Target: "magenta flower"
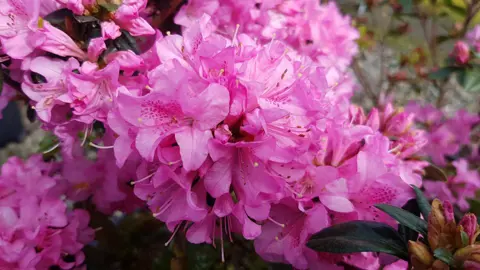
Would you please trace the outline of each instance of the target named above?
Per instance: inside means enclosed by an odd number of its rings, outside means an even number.
[[[32,53],[34,49],[38,46],[36,39],[33,34],[35,33],[41,24],[39,20],[40,4],[39,0],[30,1],[22,0],[9,0],[3,2],[2,8],[0,11],[0,39],[3,52],[15,59],[23,59],[27,56]]]
[[[452,54],[452,55],[455,59],[457,63],[461,64],[465,64],[469,61],[470,57],[470,49],[468,44],[463,41],[457,41],[455,44]]]

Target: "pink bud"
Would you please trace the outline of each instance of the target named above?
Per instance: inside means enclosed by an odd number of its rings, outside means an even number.
[[[462,218],[459,224],[460,225],[462,226],[465,232],[466,232],[470,239],[473,237],[476,231],[477,227],[477,218],[474,214],[468,213]]]
[[[444,201],[443,204],[443,209],[446,222],[450,222],[454,220],[454,211],[452,206],[450,202],[448,201]]]
[[[454,55],[456,61],[460,64],[464,64],[468,62],[470,55],[470,50],[468,44],[462,41],[457,41],[457,42],[454,47],[453,53],[453,57]]]

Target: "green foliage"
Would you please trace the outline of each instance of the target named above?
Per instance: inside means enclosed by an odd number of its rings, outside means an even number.
[[[371,252],[380,252],[393,255],[403,259],[408,259],[408,253],[406,243],[401,235],[394,229],[386,224],[368,221],[354,221],[335,225],[324,229],[318,233],[314,234],[308,242],[307,246],[317,251],[323,252],[338,253]]]
[[[453,256],[449,250],[442,248],[437,248],[434,252],[434,257],[442,261],[448,265],[452,267],[456,266],[455,265],[455,261]]]
[[[427,219],[431,211],[431,206],[428,200],[423,193],[418,187],[414,186],[412,186],[415,192],[416,196],[417,203],[420,210],[425,220],[426,219]]]
[[[426,236],[428,231],[427,227],[427,222],[421,219],[417,216],[407,211],[400,208],[389,205],[384,204],[380,204],[375,206],[377,208],[383,211],[403,225],[425,236]]]
[[[459,72],[457,77],[459,84],[463,86],[463,87],[466,91],[475,92],[480,92],[480,68],[476,67],[477,68],[470,69],[466,69]]]

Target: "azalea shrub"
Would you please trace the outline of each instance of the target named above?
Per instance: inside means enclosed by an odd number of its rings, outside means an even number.
[[[480,263],[477,253],[477,217],[471,213],[456,222],[466,212],[480,213],[480,201],[475,200],[480,189],[479,112],[447,107],[447,84],[456,83],[461,92],[476,93],[479,88],[480,27],[472,28],[480,3],[465,1],[463,28],[447,37],[452,42],[443,64],[420,60],[401,66],[419,78],[408,79],[401,73],[380,72],[389,81],[373,91],[364,75],[369,73],[359,63],[374,46],[375,37],[364,14],[387,8],[399,22],[407,15],[424,21],[429,5],[415,1],[369,1],[341,3],[313,0],[192,0],[186,1],[108,0],[4,0],[0,8],[1,76],[0,111],[10,102],[16,102],[46,133],[36,153],[28,158],[10,157],[0,169],[0,269],[361,269],[476,269]],[[396,87],[408,80],[411,93],[419,83],[437,86],[437,103],[430,103],[428,98],[405,102],[396,98]],[[433,13],[446,21],[450,15]],[[389,246],[375,245],[376,238]],[[451,10],[455,3],[445,3]],[[387,47],[382,36],[381,47]]]

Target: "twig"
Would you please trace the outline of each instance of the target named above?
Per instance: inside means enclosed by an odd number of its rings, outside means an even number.
[[[359,66],[358,59],[354,59],[353,63],[352,64],[352,68],[362,87],[365,91],[374,104],[377,100],[377,96],[376,95],[372,89],[367,79],[365,74],[363,72],[362,68]]]

